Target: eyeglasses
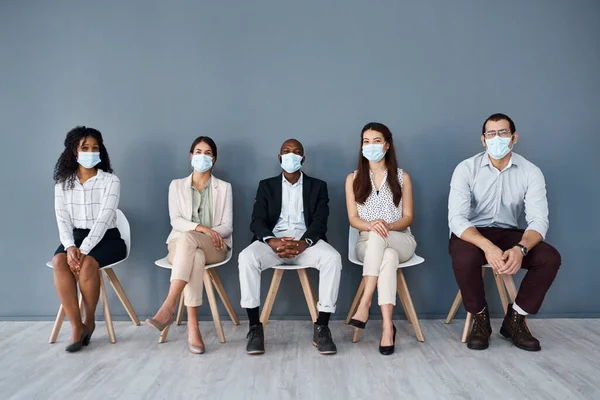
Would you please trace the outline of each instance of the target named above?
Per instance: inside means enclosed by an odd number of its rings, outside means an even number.
[[[507,138],[512,136],[512,132],[511,131],[506,129],[501,129],[503,130],[495,131],[488,131],[484,133],[485,138],[488,139],[492,139],[497,135],[501,137],[502,138]]]

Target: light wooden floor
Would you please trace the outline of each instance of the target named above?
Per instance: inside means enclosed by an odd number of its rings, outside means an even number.
[[[89,347],[77,354],[68,354],[63,350],[69,338],[69,326],[66,322],[56,344],[47,344],[52,322],[0,322],[0,399],[225,399],[479,399],[600,399],[600,320],[549,319],[530,321],[531,328],[541,341],[543,350],[537,354],[519,350],[497,336],[500,320],[493,320],[494,335],[490,348],[483,352],[470,351],[459,341],[463,319],[448,325],[438,320],[421,321],[427,342],[418,343],[407,321],[396,322],[398,329],[397,353],[390,357],[382,357],[377,350],[380,322],[371,320],[359,344],[350,343],[352,330],[340,321],[332,322],[332,330],[339,353],[334,356],[320,356],[311,344],[312,327],[309,321],[272,321],[267,332],[267,353],[261,357],[245,355],[247,322],[236,328],[229,321],[223,322],[228,343],[219,345],[212,322],[202,322],[201,327],[207,346],[207,354],[193,355],[187,351],[184,326],[171,328],[168,343],[158,345],[158,333],[144,326],[136,327],[127,322],[116,322],[117,343],[112,345],[108,341],[104,323],[100,322]]]

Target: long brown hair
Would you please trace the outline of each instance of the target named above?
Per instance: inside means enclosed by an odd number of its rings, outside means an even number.
[[[372,122],[365,125],[361,132],[358,166],[357,167],[357,173],[353,183],[353,189],[356,202],[363,205],[374,189],[371,184],[369,166],[369,162],[362,154],[363,138],[366,131],[372,130],[382,134],[385,141],[389,144],[389,148],[385,155],[385,160],[387,171],[387,182],[392,192],[395,206],[398,207],[402,196],[402,190],[398,178],[398,166],[391,132],[388,127],[381,123]]]

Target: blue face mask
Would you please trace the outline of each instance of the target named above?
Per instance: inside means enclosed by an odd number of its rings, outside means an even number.
[[[90,169],[94,167],[101,162],[100,156],[100,152],[78,152],[78,158],[77,160],[79,164],[85,168]]]
[[[192,157],[191,164],[194,169],[195,170],[199,172],[204,172],[212,168],[213,166],[213,158],[204,154],[197,154]]]
[[[497,136],[492,139],[485,139],[487,149],[487,153],[493,158],[497,160],[501,159],[507,155],[512,149],[509,147],[510,141],[511,143],[512,138],[502,138]]]
[[[368,160],[374,162],[378,162],[384,158],[385,154],[383,151],[384,144],[369,144],[367,145],[363,145],[362,150],[362,155]]]
[[[293,173],[301,169],[302,165],[302,161],[303,157],[292,153],[281,155],[281,166],[285,171],[289,173]]]

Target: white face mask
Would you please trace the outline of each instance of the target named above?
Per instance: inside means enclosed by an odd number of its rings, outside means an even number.
[[[302,165],[301,163],[303,157],[292,153],[281,155],[281,166],[285,171],[289,173],[293,173],[301,169]]]
[[[493,159],[499,160],[506,156],[512,149],[509,146],[512,139],[511,137],[507,138],[503,138],[496,136],[492,139],[486,139],[487,152]]]
[[[213,166],[213,158],[204,154],[197,154],[192,157],[191,164],[194,169],[199,172],[204,172],[212,168]]]
[[[100,152],[78,152],[78,157],[77,162],[85,168],[90,169],[94,167],[101,162],[100,156]]]

